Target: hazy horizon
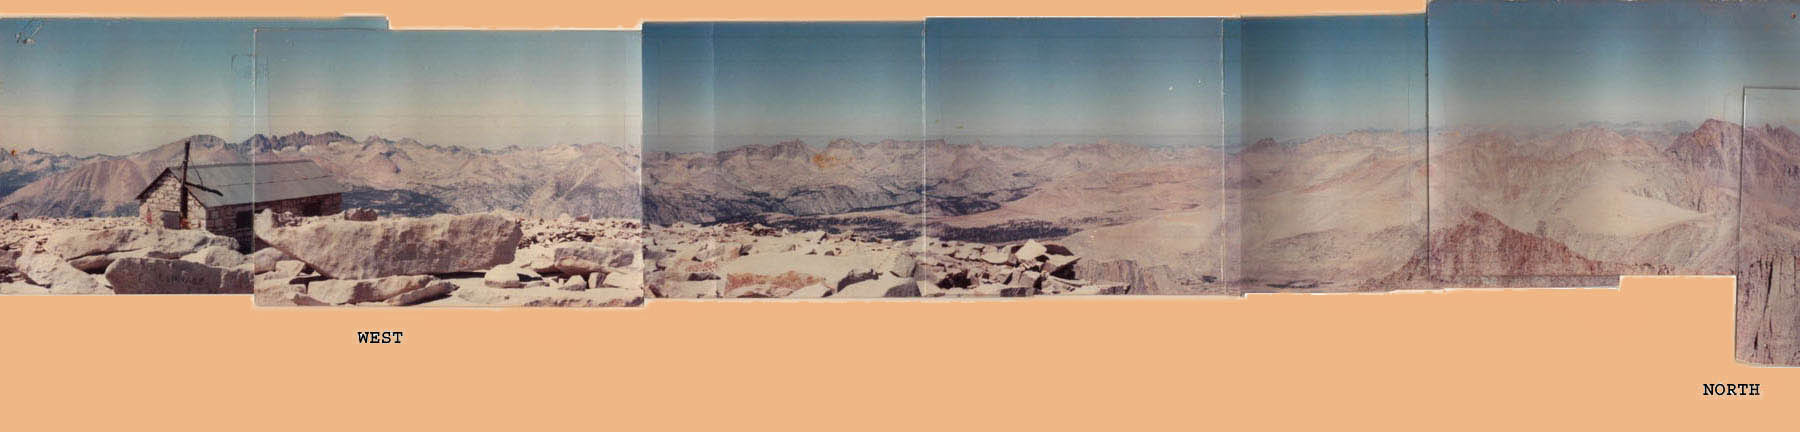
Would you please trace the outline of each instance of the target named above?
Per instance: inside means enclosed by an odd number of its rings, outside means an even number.
[[[203,133],[188,135],[153,144],[146,144],[139,148],[127,149],[114,153],[99,152],[73,153],[26,147],[16,149],[21,153],[32,151],[49,154],[57,154],[81,157],[101,156],[112,157],[122,157],[153,150],[163,146],[173,144],[189,138],[207,136],[218,138],[231,145],[240,145],[259,135],[272,139],[297,133],[315,136],[335,133],[346,136],[357,142],[363,142],[370,138],[379,138],[396,142],[411,139],[422,145],[445,147],[455,147],[473,150],[498,150],[507,148],[515,145],[520,148],[531,148],[570,145],[603,145],[625,149],[638,149],[636,145],[611,143],[601,141],[544,143],[540,144],[512,144],[493,146],[480,146],[476,147],[460,145],[436,143],[407,136],[382,134],[354,135],[336,130],[324,130],[320,131],[280,131],[272,133],[254,133],[243,139],[230,139],[215,134]]]
[[[0,77],[5,77],[0,93],[0,115],[7,123],[0,131],[0,148],[80,155],[133,153],[194,135],[208,134],[239,141],[253,134],[253,31],[258,28],[388,28],[385,16],[306,19],[31,18],[0,18],[0,30],[31,35],[30,45],[11,40],[0,43]]]
[[[1753,88],[1745,90],[1746,110],[1744,117],[1748,127],[1785,127],[1792,130],[1800,127],[1800,89],[1761,89]]]
[[[1209,145],[1222,138],[1218,136],[1160,135],[990,135],[986,136],[964,135],[913,137],[902,138],[870,136],[812,135],[721,136],[707,135],[672,136],[665,135],[656,139],[665,145],[661,148],[645,147],[646,152],[691,153],[701,151],[714,152],[705,143],[715,141],[722,143],[715,151],[726,151],[739,147],[759,145],[769,146],[799,139],[810,148],[821,149],[831,142],[840,139],[848,139],[861,144],[877,143],[888,140],[899,141],[943,141],[952,145],[980,143],[986,145],[1026,147],[1038,147],[1058,145],[1084,145],[1107,141],[1138,145],[1146,147],[1189,147],[1202,144]],[[668,145],[671,143],[688,143],[685,145]]]
[[[1237,31],[1239,66],[1227,71],[1237,75],[1228,91],[1238,94],[1232,99],[1242,104],[1240,137],[1241,145],[1268,139],[1285,142],[1366,130],[1412,131],[1425,128],[1425,54],[1426,32],[1424,15],[1243,18]]]
[[[1435,129],[1484,125],[1525,129],[1597,122],[1630,123],[1700,122],[1711,118],[1736,122],[1741,118],[1742,88],[1749,86],[1800,87],[1800,77],[1791,72],[1800,69],[1800,22],[1788,18],[1797,9],[1790,3],[1730,3],[1661,1],[1528,3],[1473,0],[1441,0],[1429,4],[1430,125]]]
[[[335,131],[360,139],[373,134],[392,139],[412,138],[424,143],[469,148],[493,148],[602,143],[618,146],[636,146],[641,136],[641,74],[639,33],[628,31],[437,31],[282,30],[258,32],[256,46],[262,69],[258,81],[260,131]]]

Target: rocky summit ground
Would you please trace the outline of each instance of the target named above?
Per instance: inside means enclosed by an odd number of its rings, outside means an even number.
[[[928,238],[898,240],[820,231],[793,231],[747,223],[700,225],[678,223],[650,227],[645,241],[649,291],[664,298],[836,298],[933,297],[1015,297],[1055,294],[1125,294],[1150,292],[1157,284],[1172,285],[1161,273],[1142,271],[1132,261],[1091,262],[1064,245],[1032,240],[1008,244],[986,244]]]
[[[645,300],[640,223],[632,219],[594,219],[586,217],[530,218],[499,212],[424,217],[387,217],[362,208],[332,216],[299,218],[265,212],[257,216],[257,237],[270,246],[253,253],[256,303],[260,306],[548,306],[584,307],[641,306]]]
[[[134,218],[33,218],[15,221],[0,221],[0,294],[245,294],[251,292],[251,267],[246,256],[237,252],[236,240],[198,230],[170,230],[148,226]]]

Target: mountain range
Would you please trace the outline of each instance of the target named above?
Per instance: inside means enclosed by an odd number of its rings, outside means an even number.
[[[357,139],[336,133],[255,136],[238,144],[201,134],[128,156],[71,157],[32,152],[0,162],[9,192],[0,203],[0,211],[30,216],[97,216],[130,214],[135,194],[156,170],[178,161],[181,143],[194,143],[196,163],[312,159],[356,190],[347,196],[346,207],[371,207],[408,215],[506,210],[541,216],[565,214],[646,218],[650,223],[752,221],[787,227],[859,230],[890,238],[928,237],[997,243],[1053,238],[1094,255],[1191,269],[1188,280],[1227,280],[1250,289],[1371,289],[1371,281],[1469,278],[1499,275],[1582,276],[1629,274],[1730,274],[1737,224],[1739,132],[1757,136],[1757,142],[1784,142],[1793,132],[1708,120],[1688,131],[1584,125],[1557,132],[1467,128],[1433,133],[1429,165],[1425,161],[1423,132],[1360,131],[1285,142],[1263,140],[1231,152],[1209,147],[1151,147],[1109,140],[1028,147],[923,141],[837,139],[816,148],[800,141],[743,146],[712,153],[645,153],[595,143],[475,150],[376,137]]]
[[[389,140],[375,135],[359,140],[333,132],[319,134],[294,133],[277,137],[253,137],[247,142],[259,162],[310,159],[356,190],[347,195],[345,207],[368,207],[400,214],[419,216],[440,213],[466,213],[502,210],[543,217],[563,215],[640,218],[639,155],[635,148],[592,143],[473,150],[460,147],[429,145],[410,139]]]
[[[918,236],[997,243],[1052,238],[1097,256],[1192,269],[1194,280],[1227,276],[1246,290],[1357,290],[1415,286],[1432,279],[1487,285],[1510,283],[1493,276],[1522,276],[1535,283],[1566,276],[1582,282],[1625,274],[1730,274],[1737,226],[1737,124],[1710,119],[1699,124],[1623,125],[1586,124],[1563,130],[1527,131],[1475,128],[1436,132],[1428,160],[1423,132],[1360,131],[1285,142],[1262,140],[1231,153],[1207,147],[1164,148],[1109,141],[1028,147],[951,143],[943,141],[860,143],[839,139],[818,150],[799,142],[746,146],[715,153],[654,153],[646,157],[647,216],[652,224],[753,220],[806,228],[835,224],[851,230],[875,227],[895,238]]]
[[[136,196],[163,167],[178,165],[181,161],[184,144],[192,143],[192,164],[249,162],[247,148],[242,144],[230,143],[211,135],[195,135],[127,156],[97,155],[80,157],[31,151],[0,162],[0,193],[0,212],[9,215],[16,213],[23,217],[101,217],[134,215],[137,207]]]
[[[823,216],[873,212],[892,212],[917,216],[928,211],[933,219],[979,214],[1001,209],[1004,203],[1025,198],[1040,190],[1056,190],[1055,184],[1082,190],[1111,180],[1123,173],[1172,169],[1170,181],[1188,182],[1196,171],[1218,170],[1216,150],[1152,148],[1105,140],[1090,144],[1062,144],[1028,148],[974,144],[950,144],[943,140],[858,142],[840,138],[816,149],[801,141],[746,145],[714,153],[651,152],[645,156],[646,216],[651,223],[666,224],[677,222],[708,223],[758,217],[762,215]]]
[[[1442,276],[1581,276],[1634,274],[1730,274],[1733,268],[1738,218],[1737,153],[1739,149],[1739,126],[1724,121],[1708,120],[1689,132],[1653,134],[1622,134],[1608,128],[1589,126],[1555,133],[1527,134],[1446,132],[1434,135],[1431,158],[1431,224],[1435,245],[1449,244],[1462,225],[1499,225],[1534,239],[1531,245],[1469,249],[1452,255],[1436,249],[1460,250],[1455,246],[1434,248],[1435,271]],[[1464,240],[1492,245],[1513,234],[1509,231],[1479,230],[1490,235]],[[1567,255],[1567,259],[1540,260]]]
[[[845,230],[894,239],[909,239],[924,235],[941,239],[1000,243],[1053,238],[1098,259],[1132,259],[1176,269],[1173,279],[1184,282],[1217,281],[1223,276],[1224,247],[1232,235],[1221,213],[1228,198],[1221,188],[1223,152],[1207,147],[1149,147],[1114,141],[1023,147],[947,142],[943,140],[859,142],[839,138],[818,149],[799,141],[748,145],[714,153],[649,153],[645,157],[646,217],[653,224],[753,221],[783,228]]]
[[[345,208],[364,207],[408,215],[506,210],[537,216],[588,215],[599,217],[639,217],[638,152],[602,144],[563,145],[479,150],[423,144],[411,139],[390,140],[374,136],[359,140],[333,132],[319,134],[257,135],[235,144],[210,135],[196,135],[127,156],[100,155],[81,157],[32,152],[0,162],[0,174],[6,194],[0,200],[0,213],[18,212],[22,217],[84,217],[132,215],[136,208],[135,196],[161,168],[179,164],[184,143],[192,143],[193,164],[311,159],[355,190],[345,196]]]

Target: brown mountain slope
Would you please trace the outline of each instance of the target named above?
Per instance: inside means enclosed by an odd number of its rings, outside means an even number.
[[[1730,123],[1713,120],[1688,133],[1620,133],[1593,125],[1559,133],[1440,132],[1432,140],[1430,191],[1430,220],[1433,227],[1458,225],[1470,214],[1485,214],[1510,227],[1560,243],[1579,256],[1613,265],[1592,276],[1618,275],[1612,268],[1625,269],[1626,274],[1730,274],[1737,216],[1736,160],[1730,157],[1735,141]],[[1509,252],[1467,248],[1464,262],[1509,262]],[[1519,268],[1515,275],[1553,275],[1571,268]],[[1440,275],[1457,276],[1457,267],[1435,268]]]
[[[1743,217],[1740,234],[1737,281],[1736,356],[1740,361],[1791,366],[1800,365],[1800,272],[1796,271],[1800,256],[1800,135],[1785,127],[1765,125],[1743,128]]]
[[[94,217],[131,215],[137,208],[136,196],[153,176],[163,168],[180,164],[184,144],[192,143],[192,160],[194,164],[244,162],[248,160],[243,146],[228,143],[211,135],[196,135],[128,156],[97,156],[70,169],[41,177],[0,199],[0,213],[18,213],[23,217]]]

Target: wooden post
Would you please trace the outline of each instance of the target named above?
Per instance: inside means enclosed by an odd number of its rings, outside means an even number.
[[[182,229],[188,229],[190,225],[188,221],[189,215],[189,210],[187,206],[189,198],[187,186],[188,184],[188,176],[189,154],[191,150],[191,140],[184,143],[184,150],[179,179],[179,199],[178,203],[180,219],[180,225]]]

